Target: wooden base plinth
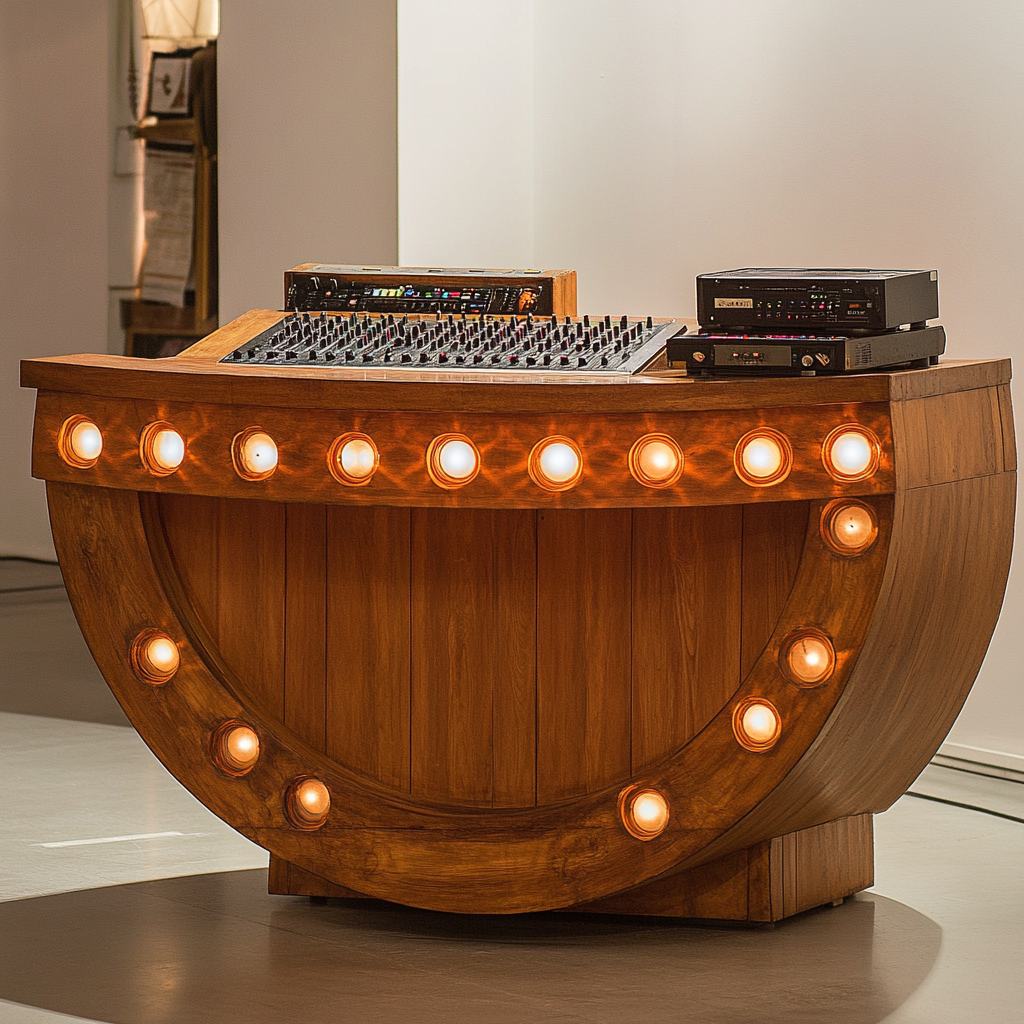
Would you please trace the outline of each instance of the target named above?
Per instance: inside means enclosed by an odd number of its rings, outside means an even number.
[[[778,921],[818,906],[837,903],[873,884],[873,821],[871,813],[837,820],[768,840],[696,868],[609,897],[564,908],[568,912],[663,916],[684,918],[762,923]],[[362,899],[367,897],[271,855],[268,891],[273,894]]]

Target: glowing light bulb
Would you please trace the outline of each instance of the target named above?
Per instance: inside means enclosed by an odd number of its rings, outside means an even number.
[[[733,714],[733,728],[736,739],[745,749],[757,752],[766,750],[774,746],[781,734],[782,724],[780,715],[773,705],[763,698],[749,697],[737,704]]]
[[[461,481],[468,479],[475,471],[477,463],[476,453],[472,446],[465,441],[454,439],[446,442],[441,446],[438,455],[438,462],[445,475],[454,480]]]
[[[331,803],[329,790],[321,780],[311,777],[307,777],[295,781],[289,789],[286,801],[286,808],[292,824],[299,828],[311,830],[321,827],[326,821]]]
[[[435,484],[446,489],[452,489],[463,486],[474,480],[480,470],[480,455],[472,441],[464,434],[451,433],[436,436],[427,448],[427,465],[428,473]]]
[[[144,630],[137,636],[131,647],[131,663],[137,675],[144,681],[154,685],[162,685],[175,676],[180,664],[180,654],[177,646],[167,634],[155,629]]]
[[[251,427],[235,436],[232,448],[233,460],[237,474],[247,480],[262,480],[268,478],[277,468],[279,456],[276,443],[270,435],[258,427]]]
[[[631,787],[620,793],[620,811],[624,826],[637,839],[652,839],[661,833],[667,827],[670,812],[667,801],[663,795],[654,789]]]
[[[831,642],[825,635],[815,630],[803,630],[792,637],[784,646],[783,652],[785,674],[794,682],[802,686],[812,686],[820,684],[830,677],[835,667],[835,652]]]
[[[857,555],[867,550],[874,542],[878,533],[878,524],[873,510],[863,503],[838,500],[829,504],[822,513],[821,532],[827,545],[838,554],[846,556]]]
[[[230,721],[221,725],[214,735],[213,746],[214,760],[219,768],[229,774],[238,776],[246,774],[255,766],[260,755],[260,745],[258,736],[252,728],[244,723],[236,721]]]
[[[830,474],[838,480],[846,482],[864,479],[874,474],[879,464],[880,452],[879,442],[872,432],[860,426],[845,425],[837,428],[828,435],[823,443],[822,450],[823,463]]]
[[[548,490],[557,491],[568,490],[578,482],[582,475],[582,455],[578,446],[571,439],[563,437],[550,437],[544,439],[534,446],[528,462],[528,468],[531,478],[540,486]]]
[[[789,473],[792,463],[792,450],[787,439],[780,433],[769,428],[762,428],[750,432],[740,439],[734,454],[734,465],[737,473],[744,482],[756,486],[765,486],[781,482]]]
[[[357,433],[347,433],[335,439],[328,453],[328,466],[331,472],[339,482],[354,486],[366,485],[376,472],[379,465],[379,453],[371,438],[367,434]]]
[[[670,436],[658,434],[648,434],[637,440],[630,450],[628,461],[631,474],[640,483],[650,487],[666,487],[678,481],[683,469],[683,454],[677,443]]]
[[[182,464],[187,446],[182,435],[169,424],[162,422],[155,422],[146,426],[140,436],[140,458],[151,474],[158,476],[166,476],[176,471]]]
[[[103,435],[95,423],[83,416],[73,416],[64,421],[58,435],[58,451],[62,459],[68,464],[76,468],[92,468],[102,451],[103,445]]]

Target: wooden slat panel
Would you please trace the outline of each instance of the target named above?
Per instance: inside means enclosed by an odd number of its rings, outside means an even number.
[[[165,494],[156,497],[166,539],[180,581],[190,604],[197,614],[200,622],[213,639],[217,638],[218,616],[218,574],[213,570],[217,563],[219,512],[219,499],[200,496]]]
[[[400,790],[409,790],[410,594],[410,514],[408,509],[329,506],[327,514],[327,754],[341,762]]]
[[[719,508],[636,509],[633,513],[633,562],[632,766],[634,774],[688,742],[719,711],[740,684],[740,619],[742,544],[742,506],[727,506]]]
[[[538,513],[537,685],[538,695],[538,803],[553,802],[599,789],[628,777],[630,769],[631,523],[630,510],[562,510]]]
[[[326,751],[326,539],[327,521],[326,508],[321,505],[291,504],[286,507],[286,613],[284,722],[317,750]]]
[[[219,592],[217,637],[220,652],[237,677],[242,692],[273,716],[283,720],[284,702],[285,545],[285,506],[279,503],[250,500],[220,499],[218,504],[219,538],[216,567],[219,578]]]
[[[412,793],[438,801],[501,806],[532,806],[535,801],[535,512],[521,511],[419,509],[412,512]]]
[[[1000,416],[1002,428],[1003,456],[1003,467],[1005,471],[1015,471],[1017,467],[1017,458],[1015,440],[1015,429],[1009,383],[998,387],[997,391]]]
[[[809,506],[806,502],[784,502],[743,506],[743,565],[741,678],[745,678],[767,643],[795,582],[807,531]]]
[[[894,437],[900,447],[896,465],[897,482],[904,487],[913,488],[999,473],[1004,469],[1003,442],[1004,423],[998,388],[983,388],[954,394],[930,397],[894,404],[892,410]]]

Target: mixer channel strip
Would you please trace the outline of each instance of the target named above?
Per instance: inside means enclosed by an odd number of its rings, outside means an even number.
[[[220,362],[244,365],[284,365],[292,367],[366,367],[424,369],[457,369],[638,373],[664,351],[667,341],[687,330],[679,320],[647,318],[578,317],[414,316],[355,313],[291,314],[230,353]]]

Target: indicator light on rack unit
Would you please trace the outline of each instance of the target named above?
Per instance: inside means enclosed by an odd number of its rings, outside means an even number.
[[[328,452],[328,466],[332,474],[339,482],[352,486],[361,486],[369,483],[379,466],[379,453],[372,439],[364,433],[351,432],[342,435],[335,439]]]
[[[543,439],[536,444],[531,451],[528,462],[528,471],[531,478],[537,485],[549,491],[558,492],[569,490],[577,484],[582,476],[583,466],[582,454],[578,445],[568,437],[555,435]]]
[[[427,470],[430,477],[437,486],[450,490],[464,486],[472,481],[479,474],[481,462],[479,451],[467,435],[459,433],[447,433],[435,437],[427,448],[426,459]]]
[[[179,649],[169,635],[158,629],[147,629],[140,633],[133,642],[130,651],[130,661],[135,674],[143,681],[155,686],[160,686],[170,681],[177,673],[180,663]]]
[[[668,825],[670,814],[668,802],[660,792],[652,788],[640,786],[631,786],[622,791],[619,796],[619,813],[624,826],[633,837],[644,841],[653,839],[662,833]]]
[[[742,747],[753,752],[763,752],[773,747],[781,735],[782,729],[782,720],[776,708],[766,699],[759,697],[748,697],[737,704],[733,710],[732,723],[735,738]]]
[[[285,802],[286,815],[293,826],[300,829],[311,831],[318,829],[327,821],[331,800],[328,788],[322,781],[314,777],[306,776],[294,780],[286,793]]]
[[[144,466],[153,476],[167,476],[175,472],[181,465],[184,459],[186,448],[186,442],[182,435],[168,423],[160,421],[148,424],[143,430],[140,436],[139,453]]]
[[[734,468],[740,479],[752,486],[770,486],[781,482],[789,475],[793,461],[792,447],[785,435],[771,428],[763,427],[749,431],[741,438],[734,449]]]
[[[97,425],[85,416],[77,415],[65,419],[58,433],[57,446],[61,459],[74,468],[87,469],[95,465],[102,451],[103,445],[103,436]]]
[[[844,424],[830,432],[822,444],[822,460],[827,471],[839,482],[851,482],[866,479],[876,472],[880,459],[880,444],[874,433],[868,429],[857,424]]]
[[[237,474],[244,480],[257,481],[269,478],[277,468],[279,456],[277,446],[273,438],[261,428],[253,426],[245,429],[234,437],[232,445],[232,461]]]
[[[628,463],[631,474],[640,483],[651,488],[662,488],[670,486],[678,481],[683,471],[684,461],[683,453],[675,440],[668,435],[652,433],[643,436],[634,443],[629,452]]]

